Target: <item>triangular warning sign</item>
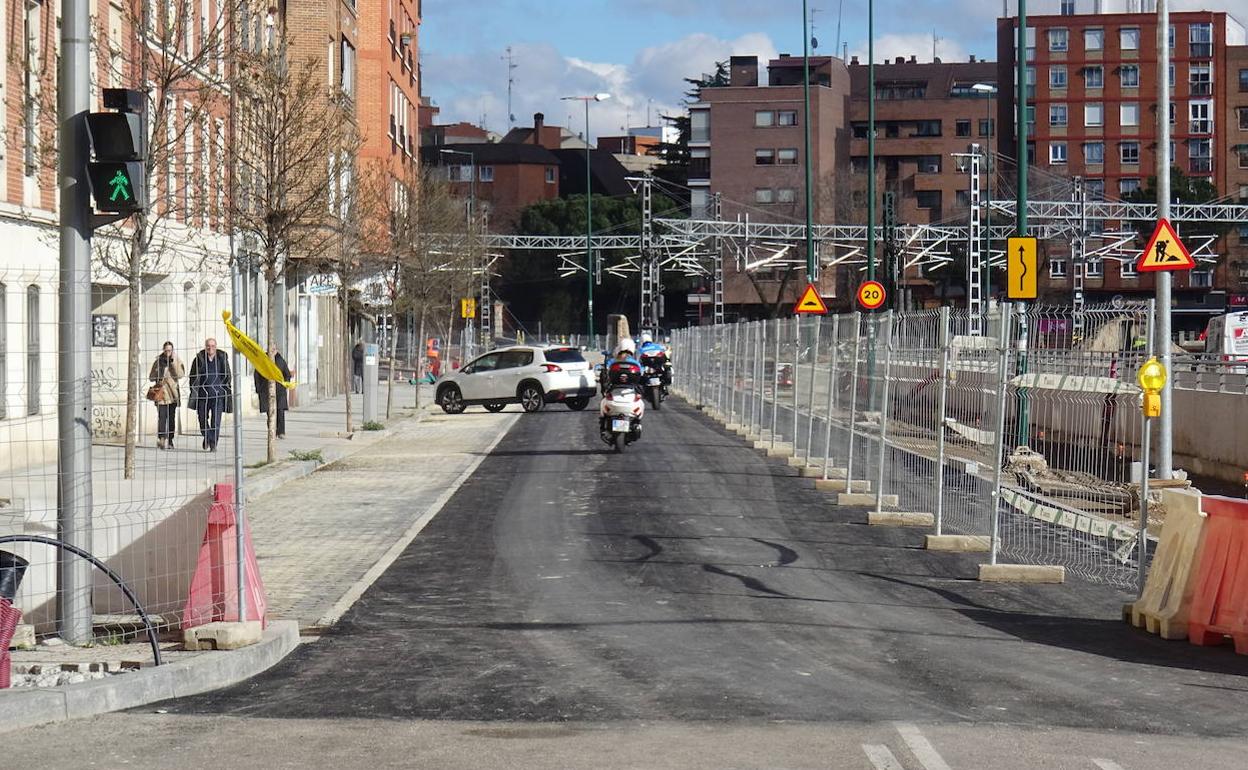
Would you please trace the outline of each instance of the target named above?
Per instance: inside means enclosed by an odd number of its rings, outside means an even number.
[[[1146,272],[1192,270],[1196,263],[1168,220],[1160,219],[1148,245],[1137,263],[1137,271]]]
[[[820,296],[816,287],[813,283],[809,283],[805,291],[794,307],[794,314],[813,314],[822,315],[827,314],[828,309],[824,301]]]

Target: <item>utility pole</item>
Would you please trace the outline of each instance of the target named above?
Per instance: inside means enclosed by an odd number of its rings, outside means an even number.
[[[1027,235],[1028,176],[1030,159],[1027,143],[1027,120],[1026,54],[1027,31],[1026,0],[1019,0],[1019,18],[1018,22],[1016,88],[1018,136],[1018,159],[1019,177],[1016,203],[1017,213],[1017,235],[1022,237]],[[1027,372],[1028,326],[1024,302],[1020,301],[1016,305],[1019,318],[1018,356],[1018,370],[1021,375]],[[1019,392],[1017,423],[1017,438],[1019,446],[1029,444],[1029,404],[1027,391]],[[1007,320],[1003,311],[1001,321],[1005,325]]]
[[[63,0],[58,95],[59,152],[58,187],[60,191],[59,231],[60,289],[58,320],[58,467],[57,471],[58,537],[63,542],[90,552],[92,548],[91,378],[89,341],[91,337],[90,196],[87,180],[87,145],[86,115],[90,109],[90,10],[88,0]],[[92,584],[91,563],[62,553],[58,559],[58,621],[60,637],[74,645],[92,642]]]
[[[874,41],[874,0],[868,0],[868,103],[869,107],[868,122],[868,178],[867,265],[867,280],[875,280],[876,256],[875,229],[876,161],[875,135],[876,129],[876,99]]]
[[[1168,0],[1157,0],[1158,96],[1157,119],[1158,123],[1157,160],[1157,201],[1159,218],[1169,219],[1171,198],[1170,170],[1172,165],[1169,114],[1171,104],[1169,64],[1171,55],[1169,37],[1169,11]],[[1163,271],[1156,273],[1156,343],[1160,350],[1160,361],[1166,372],[1172,371],[1172,273]],[[1173,477],[1173,435],[1172,381],[1170,377],[1161,390],[1161,410],[1156,464],[1158,479],[1169,479]]]
[[[803,87],[804,109],[803,121],[804,149],[805,219],[806,261],[807,282],[814,283],[818,278],[818,267],[814,248],[813,227],[813,197],[812,182],[810,96],[810,36],[808,30],[809,17],[808,0],[803,0]]]

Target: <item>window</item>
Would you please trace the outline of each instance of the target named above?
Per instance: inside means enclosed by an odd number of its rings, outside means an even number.
[[[957,190],[955,193],[955,205],[957,209],[962,210],[968,209],[970,205],[970,192],[966,190]]]
[[[798,151],[794,148],[782,148],[777,151],[776,159],[777,165],[796,165],[798,161]]]
[[[940,120],[925,120],[916,122],[914,132],[910,136],[919,137],[938,137],[942,135],[942,125]]]
[[[941,173],[941,155],[926,155],[917,157],[917,167],[918,173],[931,174],[936,174]]]
[[[1124,260],[1126,261],[1120,262],[1119,269],[1120,276],[1124,278],[1138,278],[1139,274],[1136,266],[1136,262],[1132,260]]]
[[[494,166],[480,166],[478,173],[480,182],[494,182]]]
[[[340,69],[340,85],[343,92],[347,97],[353,98],[355,94],[356,54],[354,46],[344,37],[341,41]]]
[[[878,83],[876,87],[877,100],[910,100],[926,98],[927,84],[924,80],[923,82],[890,82]]]
[[[1189,153],[1192,173],[1208,173],[1212,171],[1212,141],[1208,139],[1188,139]]]
[[[1035,67],[1028,66],[1025,71],[1026,98],[1030,99],[1034,99],[1036,95],[1037,72]]]
[[[1083,145],[1085,163],[1089,165],[1099,165],[1104,163],[1104,146],[1103,142],[1088,142]]]
[[[1049,73],[1049,84],[1051,89],[1063,89],[1067,88],[1067,70],[1065,66],[1055,66],[1050,68]]]
[[[1102,103],[1087,103],[1085,106],[1085,126],[1089,127],[1102,126],[1104,122],[1104,112]]]
[[[892,123],[887,123],[885,127],[885,138],[898,138],[900,135],[900,125],[894,122]]]
[[[1083,72],[1085,80],[1085,87],[1089,89],[1099,89],[1104,87],[1104,71],[1101,65],[1088,66],[1083,68]]]
[[[1057,127],[1065,127],[1068,122],[1068,109],[1066,104],[1051,104],[1049,110],[1049,120],[1050,126]]]
[[[1086,51],[1101,51],[1104,47],[1104,33],[1103,29],[1097,28],[1084,29],[1084,46]]]
[[[1248,69],[1240,69],[1238,73],[1239,91],[1242,92],[1248,92]]]
[[[995,119],[979,119],[978,124],[978,135],[981,137],[989,137],[995,134]]]
[[[1139,74],[1140,70],[1138,65],[1124,65],[1119,69],[1120,83],[1121,88],[1139,88]]]
[[[1060,11],[1060,15],[1067,16],[1075,15],[1075,0],[1061,0]]]
[[[772,189],[768,188],[757,188],[755,191],[755,202],[759,204],[772,204],[774,201],[774,193]]]
[[[1192,270],[1190,273],[1190,286],[1196,288],[1212,288],[1214,274],[1212,269],[1207,269]]]
[[[1208,101],[1194,101],[1189,104],[1190,126],[1190,132],[1193,134],[1208,134],[1212,133],[1212,122],[1211,117],[1212,107],[1212,103]]]
[[[775,116],[775,112],[771,111],[755,111],[755,127],[769,127],[774,126],[776,121]]]
[[[531,365],[534,359],[534,353],[530,350],[512,350],[503,352],[500,356],[497,369],[502,370],[502,369],[521,368]]]
[[[1052,142],[1050,146],[1049,160],[1050,164],[1065,164],[1067,161],[1067,146],[1066,142]]]
[[[709,110],[691,110],[690,115],[690,142],[695,143],[706,143],[710,141],[710,115]]]
[[[1127,196],[1138,192],[1141,188],[1141,183],[1139,179],[1135,178],[1124,178],[1119,181],[1119,192],[1120,196]]]
[[[1120,105],[1120,126],[1138,126],[1140,117],[1139,112],[1139,103],[1124,103]]]
[[[1238,169],[1248,169],[1248,145],[1239,145],[1236,152],[1238,163]],[[1246,196],[1241,196],[1242,198]]]
[[[1028,105],[1025,109],[1026,120],[1029,133],[1034,134],[1034,131],[1036,119],[1036,105]]]
[[[1237,113],[1238,127],[1240,131],[1248,131],[1248,107],[1239,107],[1236,111]]]
[[[971,121],[968,119],[960,119],[956,121],[955,128],[956,137],[971,137]]]
[[[545,182],[548,184],[552,184],[556,183],[557,179],[556,172],[555,168],[551,167],[547,167],[545,170]]]
[[[1211,23],[1194,23],[1189,26],[1189,47],[1190,56],[1194,58],[1208,58],[1212,56],[1213,28]]]
[[[1087,259],[1085,273],[1087,277],[1099,277],[1103,276],[1103,260],[1099,258]]]
[[[855,139],[867,139],[869,131],[869,123],[854,123],[851,125],[852,137]]]
[[[690,192],[691,217],[695,219],[707,219],[710,212],[710,193],[705,187],[694,187]]]
[[[1140,44],[1140,29],[1137,27],[1125,27],[1120,29],[1120,48],[1125,51],[1132,50],[1139,50]]]
[[[941,207],[941,193],[938,189],[934,191],[916,191],[915,196],[918,209],[937,209]]]
[[[1211,65],[1205,64],[1191,64],[1189,71],[1189,77],[1190,91],[1192,95],[1201,96],[1206,96],[1212,94],[1212,80]]]
[[[755,154],[755,165],[775,165],[775,151],[771,149],[756,149]]]
[[[703,180],[711,178],[711,162],[710,158],[711,154],[709,148],[690,148],[689,178]]]
[[[1056,28],[1048,30],[1049,51],[1054,52],[1064,52],[1068,50],[1068,46],[1069,34],[1067,29]]]
[[[477,359],[464,368],[464,373],[468,374],[494,371],[498,369],[503,355],[501,352],[488,354]]]
[[[40,407],[40,289],[38,285],[31,284],[27,289],[27,384],[27,415],[38,415]]]
[[[794,110],[782,110],[777,113],[777,124],[780,126],[790,127],[798,125],[798,113]]]
[[[1122,164],[1129,165],[1136,165],[1140,163],[1140,143],[1136,141],[1125,141],[1120,144],[1120,159]],[[1121,180],[1120,185],[1130,181],[1135,182],[1135,188],[1138,189],[1139,185],[1139,180]]]
[[[1067,274],[1067,261],[1063,259],[1049,259],[1049,274],[1051,278],[1064,278]]]
[[[796,190],[793,188],[781,188],[777,190],[777,202],[783,204],[793,204],[796,200]]]

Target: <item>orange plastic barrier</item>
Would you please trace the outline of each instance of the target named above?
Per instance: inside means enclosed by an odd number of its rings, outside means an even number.
[[[259,620],[265,626],[267,605],[265,593],[248,527],[244,526],[243,538],[246,579],[246,618],[239,618],[238,603],[236,516],[234,506],[234,487],[229,484],[216,484],[214,488],[214,500],[208,514],[205,533],[183,614],[182,629],[220,621]]]
[[[1248,654],[1248,500],[1206,496],[1202,501],[1202,508],[1208,516],[1198,559],[1197,578],[1189,619],[1189,642],[1200,646],[1222,644],[1228,635],[1233,639],[1237,654]]]

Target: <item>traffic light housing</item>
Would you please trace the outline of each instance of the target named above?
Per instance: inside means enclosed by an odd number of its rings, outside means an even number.
[[[87,163],[87,175],[92,195],[94,207],[97,211],[127,214],[141,211],[147,207],[147,188],[145,176],[146,139],[145,102],[142,92],[130,89],[104,89],[104,105],[118,111],[110,112],[94,112],[87,115],[87,130],[91,145],[93,159]]]

